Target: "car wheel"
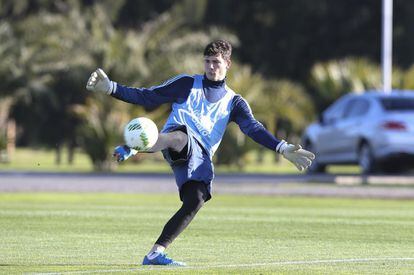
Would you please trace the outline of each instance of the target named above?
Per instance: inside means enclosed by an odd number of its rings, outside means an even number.
[[[359,153],[359,157],[358,161],[361,168],[363,174],[368,174],[376,172],[376,166],[375,159],[374,159],[371,147],[367,143],[363,143],[360,148]]]
[[[308,167],[307,172],[308,174],[325,173],[326,169],[326,165],[319,163],[318,160],[317,155],[316,157],[312,162],[311,166]],[[309,141],[305,143],[305,149],[310,151],[314,153],[313,145],[309,142]]]
[[[386,160],[382,162],[381,171],[382,171],[388,174],[400,174],[408,171],[409,169],[405,166],[403,166],[400,162],[396,161],[393,159],[389,160]]]

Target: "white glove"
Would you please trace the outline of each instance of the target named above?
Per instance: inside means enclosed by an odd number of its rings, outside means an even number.
[[[90,76],[87,82],[86,89],[95,92],[105,93],[105,94],[109,95],[115,92],[117,87],[117,86],[116,82],[111,81],[106,74],[102,69],[99,68],[93,72]]]
[[[312,164],[312,160],[315,159],[315,155],[312,152],[302,149],[301,145],[297,144],[293,145],[286,142],[286,141],[282,140],[276,147],[276,151],[282,154],[285,158],[291,162],[297,167],[299,171],[302,171],[306,169]]]

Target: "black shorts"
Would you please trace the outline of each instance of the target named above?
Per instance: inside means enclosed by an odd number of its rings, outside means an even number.
[[[180,152],[174,152],[173,150],[169,149],[162,150],[163,155],[173,170],[177,185],[180,191],[182,187],[186,182],[193,181],[201,182],[205,183],[209,194],[209,198],[211,198],[211,187],[213,179],[214,179],[213,164],[207,152],[195,138],[188,134],[186,126],[182,125],[170,130],[170,132],[176,131],[180,131],[187,133],[188,141],[184,149]]]

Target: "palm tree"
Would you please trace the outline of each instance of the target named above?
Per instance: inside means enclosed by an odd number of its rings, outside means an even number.
[[[96,66],[103,66],[112,79],[121,83],[125,83],[131,86],[151,86],[159,83],[179,73],[194,73],[200,71],[202,47],[212,38],[210,32],[193,32],[187,25],[187,16],[192,10],[185,7],[193,5],[192,1],[183,1],[175,4],[171,9],[155,19],[148,22],[138,31],[129,30],[125,31],[115,29],[105,16],[104,7],[97,3],[90,12],[94,14],[87,17],[92,19],[88,33],[89,44],[96,46],[89,49],[96,62]],[[120,142],[122,130],[120,126],[126,124],[128,113],[130,118],[144,115],[158,122],[165,120],[170,107],[165,105],[155,110],[145,110],[141,107],[116,102],[112,99],[103,99],[91,94],[85,106],[77,106],[74,110],[83,119],[83,124],[80,128],[79,135],[82,146],[95,165],[95,169],[110,169],[107,158],[114,145]],[[115,105],[110,108],[107,102],[111,102]],[[108,112],[105,117],[101,112]]]
[[[114,144],[116,144],[122,139],[123,127],[128,122],[129,116],[126,112],[123,111],[123,103],[114,101],[103,95],[96,95],[96,96],[88,98],[85,105],[77,105],[72,108],[73,112],[79,116],[83,120],[83,124],[78,129],[77,134],[80,144],[90,158],[96,171],[110,171],[114,164],[113,160],[110,159]]]
[[[381,87],[381,75],[379,66],[365,59],[346,58],[342,60],[334,60],[323,63],[317,63],[312,67],[310,77],[310,82],[316,94],[314,96],[317,100],[316,104],[319,110],[323,109],[343,94],[350,92],[362,92],[369,89],[375,89],[379,90]]]
[[[414,65],[413,65],[404,72],[402,72],[399,70],[394,69],[393,72],[393,87],[397,88],[402,89],[414,90]]]

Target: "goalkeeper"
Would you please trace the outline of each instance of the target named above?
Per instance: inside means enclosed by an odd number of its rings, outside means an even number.
[[[212,158],[221,141],[228,123],[235,122],[240,127],[241,131],[258,143],[282,155],[291,162],[301,171],[310,166],[312,161],[315,157],[313,153],[302,149],[300,145],[294,145],[278,139],[265,129],[263,125],[255,119],[249,106],[245,99],[237,94],[226,85],[226,74],[231,65],[231,57],[232,47],[230,43],[224,40],[217,40],[207,45],[204,51],[204,75],[180,75],[173,78],[161,85],[149,88],[133,88],[124,86],[110,80],[102,69],[98,69],[92,73],[87,83],[86,89],[95,92],[104,93],[123,101],[152,108],[167,103],[172,104],[172,110],[162,130],[156,143],[148,152],[154,152],[161,151],[173,170],[178,188],[182,206],[165,225],[158,239],[143,261],[142,265],[185,265],[166,256],[164,251],[183,230],[187,227],[203,204],[211,198],[211,191],[214,174]],[[123,161],[137,152],[124,145],[116,147],[114,154],[118,161]]]

